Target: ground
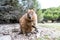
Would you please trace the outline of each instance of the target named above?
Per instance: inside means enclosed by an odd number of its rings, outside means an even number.
[[[0,24],[0,40],[60,40],[60,23],[47,23],[41,24],[43,23],[38,23],[37,29],[38,27],[38,33],[36,34],[29,34],[29,36],[24,36],[23,34],[19,34],[18,36],[19,30],[19,24],[18,23],[16,24]]]

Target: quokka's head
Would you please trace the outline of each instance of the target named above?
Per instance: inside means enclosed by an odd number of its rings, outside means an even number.
[[[29,9],[27,12],[27,15],[28,19],[32,20],[35,12],[33,9]]]

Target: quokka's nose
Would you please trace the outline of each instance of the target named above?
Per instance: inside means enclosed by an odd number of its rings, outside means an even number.
[[[31,19],[31,17],[28,18]]]

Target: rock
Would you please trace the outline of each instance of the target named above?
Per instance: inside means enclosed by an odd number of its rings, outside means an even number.
[[[11,40],[11,39],[10,35],[6,35],[4,36],[0,36],[0,40]]]

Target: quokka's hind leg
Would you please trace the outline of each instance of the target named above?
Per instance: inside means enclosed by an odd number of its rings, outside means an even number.
[[[29,36],[28,35],[25,28],[22,28],[22,32],[25,36]]]

